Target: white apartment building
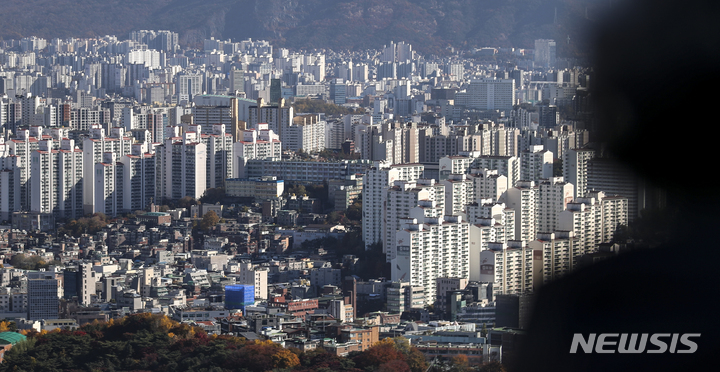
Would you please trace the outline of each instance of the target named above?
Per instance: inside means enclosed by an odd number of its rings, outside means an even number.
[[[156,164],[157,168],[156,193],[158,200],[165,198],[177,200],[185,196],[189,196],[198,199],[204,194],[207,186],[206,180],[207,170],[207,146],[201,142],[197,132],[185,132],[182,137],[168,137],[164,144],[157,147],[156,152]],[[173,128],[168,128],[169,134],[173,135]]]
[[[125,136],[125,129],[117,127],[111,129],[110,135],[106,137],[104,129],[99,125],[93,125],[90,131],[90,137],[85,139],[83,143],[83,201],[85,214],[91,214],[96,212],[94,205],[96,202],[95,171],[96,173],[95,164],[103,162],[103,153],[115,153],[116,159],[120,159],[127,154],[131,154],[132,137]]]
[[[292,124],[282,129],[279,135],[283,149],[289,149],[295,151],[302,150],[306,152],[317,152],[325,149],[325,121],[320,121],[318,115],[314,114],[295,116],[292,120]]]
[[[177,76],[176,85],[177,86],[178,102],[191,102],[196,95],[202,94],[202,75],[194,73],[182,73]]]
[[[470,224],[470,280],[475,281],[480,281],[480,253],[485,250],[489,249],[490,243],[506,243],[515,238],[515,211],[506,207],[504,203],[495,203],[488,199],[481,203],[468,206],[468,221]]]
[[[374,243],[383,242],[386,235],[384,234],[387,221],[387,190],[393,185],[395,181],[415,181],[420,178],[424,169],[424,165],[418,164],[396,165],[391,166],[389,163],[381,162],[375,162],[375,164],[368,170],[364,179],[363,192],[363,215],[362,219],[363,227],[363,239],[366,245],[366,249]]]
[[[602,197],[600,192],[593,191],[586,193],[586,196],[593,196],[599,199],[600,201],[602,212],[602,227],[601,238],[603,242],[609,242],[613,240],[615,232],[617,231],[618,226],[623,225],[627,226],[629,219],[629,202],[627,197],[615,195]]]
[[[205,145],[207,150],[206,173],[206,188],[219,188],[225,186],[225,180],[232,177],[233,165],[233,144],[232,135],[226,132],[224,124],[217,124],[208,127],[210,127],[209,133],[201,132],[201,127],[194,128],[200,135],[201,142]],[[208,126],[204,126],[207,130]]]
[[[563,177],[554,177],[547,179],[540,179],[538,184],[537,231],[540,232],[549,233],[558,229],[558,215],[566,209],[568,203],[571,203],[574,199],[574,188],[572,184],[563,182]]]
[[[584,254],[596,252],[600,243],[611,241],[614,234],[619,225],[628,225],[628,205],[627,198],[616,196],[606,196],[601,192],[592,191],[583,198],[576,198],[574,202],[567,204],[567,209],[558,215],[558,230],[572,231],[577,243],[578,257]]]
[[[143,147],[138,144],[132,145],[132,153],[121,157],[120,161],[123,165],[122,169],[124,173],[122,177],[124,184],[122,188],[124,192],[122,209],[126,213],[131,213],[138,210],[146,210],[149,205],[153,202],[159,202],[156,198],[156,162],[155,155],[144,151]]]
[[[95,182],[93,186],[95,187],[94,193],[95,199],[93,206],[95,212],[103,213],[110,217],[118,215],[123,212],[125,191],[123,189],[125,183],[123,179],[124,174],[123,163],[117,161],[116,153],[104,153],[102,162],[96,163],[94,169]]]
[[[560,278],[569,273],[575,268],[574,264],[579,256],[576,250],[575,238],[572,231],[557,231],[553,233],[538,233],[537,238],[527,244],[529,249],[542,251],[543,263],[543,283],[545,283]]]
[[[440,181],[444,180],[448,178],[450,174],[468,174],[475,159],[469,157],[461,156],[445,156],[439,159],[439,171]]]
[[[241,140],[233,144],[233,158],[234,162],[238,162],[237,158],[250,159],[280,159],[282,151],[281,143],[278,136],[271,130],[267,128],[267,124],[258,124],[256,129],[250,129],[242,131],[242,136]],[[234,169],[233,177],[238,176],[238,170]]]
[[[83,206],[83,160],[82,151],[76,148],[73,140],[65,139],[61,141],[60,149],[53,149],[53,141],[49,139],[40,141],[38,150],[34,151],[31,156],[31,167],[30,174],[32,175],[30,189],[31,200],[30,211],[45,213],[52,213],[61,218],[78,218],[84,215]]]
[[[471,174],[467,177],[473,182],[474,188],[475,202],[479,202],[483,199],[491,199],[494,201],[498,201],[506,193],[508,186],[507,176],[499,174],[497,170],[481,169],[472,169]]]
[[[533,181],[518,181],[515,187],[508,189],[506,199],[508,207],[514,209],[516,218],[515,235],[515,240],[529,241],[535,238],[537,231],[538,204],[537,200],[539,196],[539,189]]]
[[[537,182],[541,178],[545,179],[553,177],[553,153],[550,151],[545,151],[542,145],[532,145],[529,150],[522,151],[520,155],[520,179],[527,181],[533,181]]]
[[[395,258],[397,253],[395,245],[395,235],[402,225],[402,220],[409,217],[412,211],[418,209],[423,216],[436,218],[441,216],[445,213],[442,207],[443,203],[437,200],[444,198],[444,186],[436,184],[433,180],[417,180],[421,182],[413,181],[395,181],[393,186],[387,190],[387,205],[385,213],[383,248],[388,262]]]
[[[425,287],[426,303],[434,303],[436,292],[436,279],[440,277],[446,277],[469,278],[469,224],[463,221],[462,216],[449,216],[433,218],[420,216],[404,219],[402,229],[396,233],[397,256],[391,261],[392,280],[409,281],[411,285]]]
[[[9,153],[11,155],[17,156],[19,160],[20,174],[20,184],[19,193],[21,210],[30,210],[30,186],[29,182],[30,174],[30,164],[32,152],[39,149],[39,141],[43,139],[42,131],[42,127],[31,127],[27,129],[18,130],[16,137],[7,142]]]
[[[518,156],[519,148],[519,144],[520,130],[516,128],[506,128],[501,125],[497,125],[491,129],[491,151],[490,155],[501,156]]]
[[[536,291],[543,282],[543,263],[542,250],[536,250],[526,246],[524,241],[511,240],[506,243],[490,243],[489,249],[480,253],[480,281],[493,283],[493,294],[497,295],[504,294],[521,294]]]
[[[321,84],[296,84],[296,96],[305,97],[311,95],[319,95],[326,94],[328,90],[328,86]]]
[[[13,212],[20,210],[20,159],[16,156],[12,155],[8,155],[3,151],[4,155],[0,156],[0,220],[10,220]]]
[[[474,159],[473,164],[473,168],[484,169],[497,170],[499,174],[507,177],[507,188],[514,187],[516,183],[520,180],[520,166],[519,159],[514,156],[481,156]]]
[[[81,107],[76,109],[72,109],[70,112],[70,127],[75,130],[87,130],[91,129],[93,124],[104,124],[110,122],[110,110],[102,108],[95,108]]]
[[[563,160],[563,176],[565,181],[575,186],[575,191],[574,193],[576,197],[584,197],[587,190],[588,168],[588,162],[593,158],[595,153],[594,150],[588,149],[570,149],[564,153],[566,154]]]
[[[440,182],[445,188],[445,215],[457,215],[464,213],[466,205],[475,202],[475,192],[474,181],[468,178],[466,174],[450,174],[447,179]]]

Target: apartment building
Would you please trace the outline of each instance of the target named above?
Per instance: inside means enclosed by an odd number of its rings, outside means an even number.
[[[83,202],[83,193],[84,183],[82,151],[76,148],[73,140],[65,139],[61,141],[60,149],[53,149],[54,145],[51,139],[39,141],[39,148],[31,154],[30,173],[32,175],[30,189],[31,200],[30,211],[44,213],[51,213],[58,217],[65,218],[78,218],[84,215]]]
[[[435,218],[411,215],[411,218],[403,219],[404,223],[401,230],[396,233],[397,256],[391,261],[392,280],[409,281],[411,285],[424,287],[426,303],[434,303],[436,294],[436,279],[440,277],[448,277],[469,278],[469,224],[463,220],[461,216],[447,216]]]
[[[493,283],[493,291],[494,295],[511,294],[521,294],[535,291],[543,282],[543,257],[542,250],[536,250],[527,246],[524,241],[512,240],[505,243],[490,243],[489,249],[480,253],[480,281]]]

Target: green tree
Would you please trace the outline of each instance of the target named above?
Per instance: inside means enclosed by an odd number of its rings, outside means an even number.
[[[304,185],[297,184],[290,188],[286,191],[286,195],[293,195],[293,194],[299,197],[304,196],[308,194],[306,189]]]
[[[340,222],[343,216],[338,212],[336,211],[332,211],[328,216],[328,223],[331,224],[336,224]]]
[[[225,197],[225,189],[221,187],[219,188],[213,188],[207,189],[203,195],[200,199],[200,203],[215,204],[223,201]]]
[[[189,196],[183,196],[178,202],[178,206],[181,208],[189,208],[194,205],[197,205],[198,203],[193,197]]]
[[[349,207],[348,208],[346,214],[345,214],[348,219],[352,221],[361,221],[362,219],[362,203],[358,201],[356,201]]]

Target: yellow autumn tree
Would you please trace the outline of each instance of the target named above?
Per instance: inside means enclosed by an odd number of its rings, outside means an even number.
[[[9,324],[10,326],[10,323],[6,321],[2,321],[1,323],[0,321],[0,332],[6,332],[10,331]]]
[[[167,332],[171,329],[177,324],[168,317],[164,315],[159,318],[158,323],[158,328],[163,332]]]
[[[271,356],[272,363],[274,368],[286,369],[290,369],[295,367],[299,365],[300,361],[297,355],[286,349],[280,349]]]

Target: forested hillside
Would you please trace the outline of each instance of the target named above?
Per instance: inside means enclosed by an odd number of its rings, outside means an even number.
[[[552,38],[558,40],[559,55],[571,56],[584,53],[586,46],[585,34],[591,19],[597,17],[605,3],[593,0],[277,0],[4,0],[0,14],[0,38],[17,38],[34,35],[47,38],[88,37],[112,34],[124,39],[132,29],[169,29],[180,33],[182,44],[198,45],[207,37],[242,39],[250,38],[270,40],[276,45],[292,48],[323,48],[344,49],[379,48],[393,40],[411,42],[420,53],[444,54],[449,46],[462,49],[489,46],[532,48],[534,38]]]

